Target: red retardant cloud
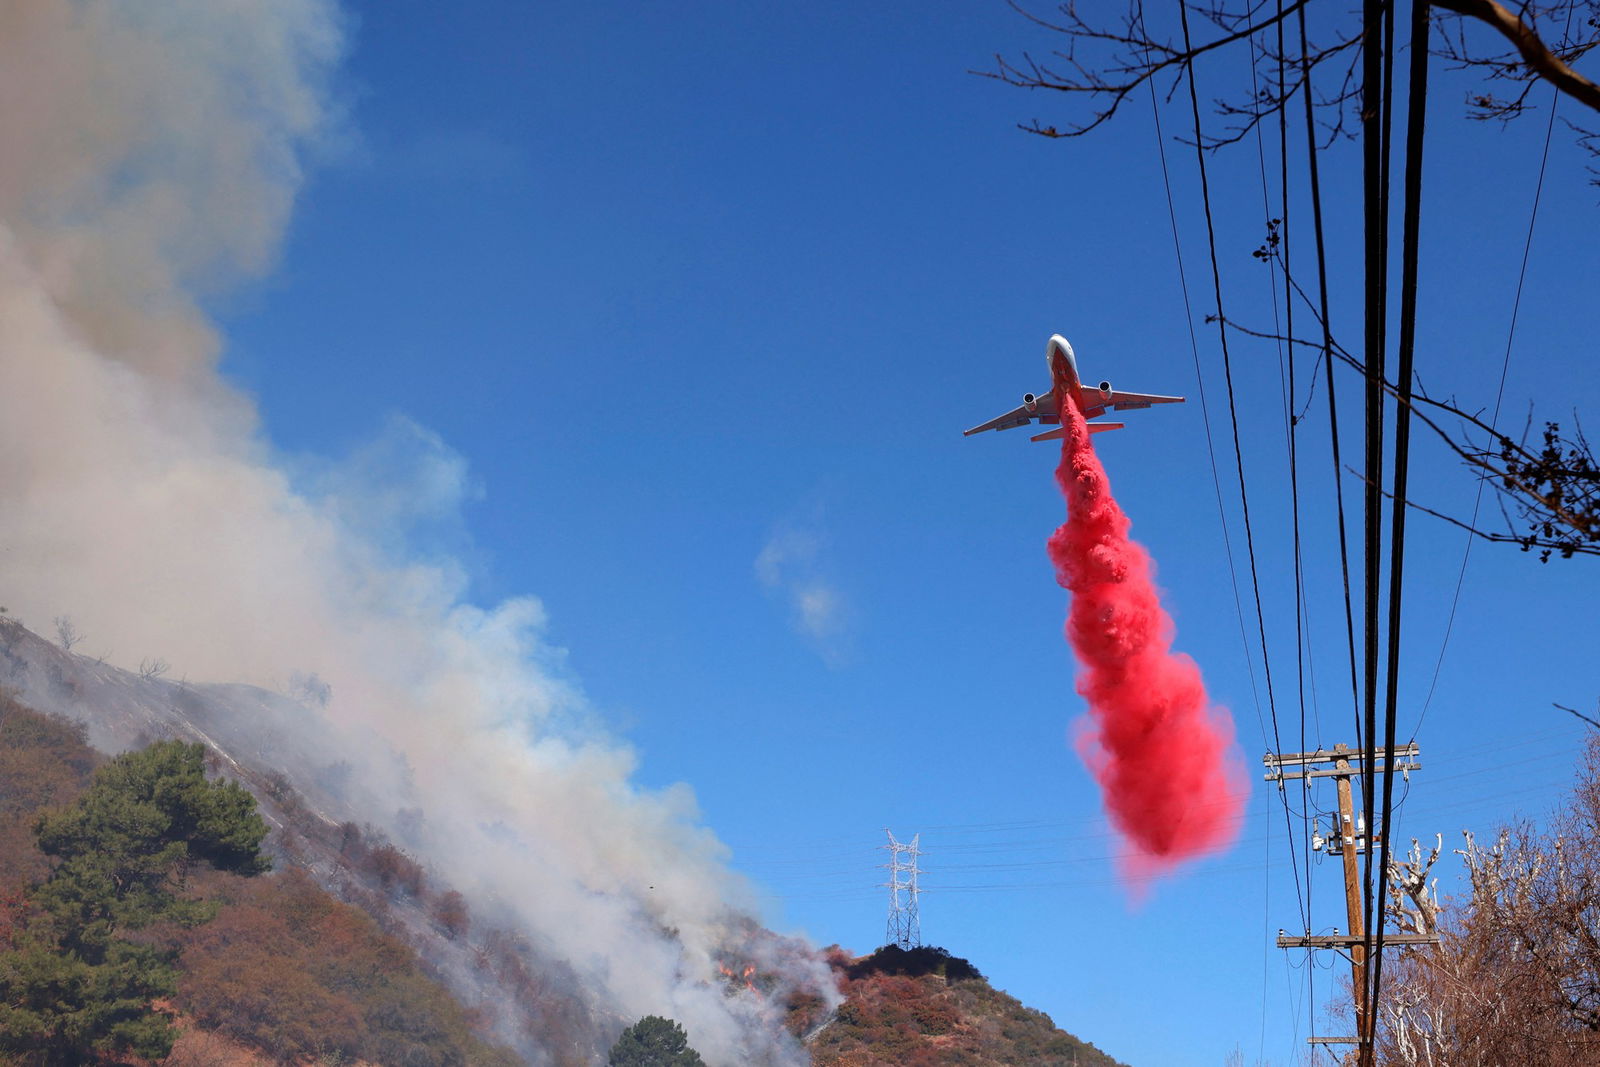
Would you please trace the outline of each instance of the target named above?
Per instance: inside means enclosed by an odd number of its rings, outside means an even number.
[[[1063,404],[1064,445],[1056,476],[1067,503],[1068,519],[1047,541],[1058,582],[1072,593],[1065,633],[1080,666],[1076,689],[1088,702],[1089,720],[1080,725],[1078,751],[1101,786],[1110,821],[1131,847],[1121,864],[1124,877],[1140,888],[1181,861],[1222,850],[1236,838],[1246,796],[1243,770],[1232,751],[1233,729],[1227,710],[1210,704],[1198,666],[1190,657],[1170,651],[1175,625],[1160,603],[1148,551],[1128,537],[1130,521],[1117,504],[1081,413],[1069,402]]]

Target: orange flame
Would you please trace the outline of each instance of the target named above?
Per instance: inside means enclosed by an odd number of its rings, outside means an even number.
[[[723,976],[731,980],[742,978],[747,989],[752,992],[757,992],[753,979],[756,972],[754,965],[746,965],[738,975],[734,970],[724,964],[718,964],[718,970]]]

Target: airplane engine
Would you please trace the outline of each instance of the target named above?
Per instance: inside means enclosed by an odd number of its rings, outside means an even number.
[[[1110,401],[1113,395],[1113,390],[1109,381],[1101,381],[1098,386],[1098,391],[1101,393],[1103,400]]]
[[[1025,393],[1023,397],[1023,405],[1026,410],[1030,412],[1036,411],[1037,407],[1037,399],[1034,393]]]

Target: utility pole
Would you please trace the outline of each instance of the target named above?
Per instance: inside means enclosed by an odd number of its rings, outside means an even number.
[[[915,835],[908,844],[899,843],[886,827],[889,844],[883,847],[891,851],[891,861],[887,866],[890,872],[890,881],[879,886],[890,889],[890,897],[886,944],[894,944],[904,950],[920,947],[921,943],[918,907],[918,874],[917,858],[920,854],[919,844],[920,834]]]
[[[1339,743],[1329,750],[1264,756],[1265,780],[1279,782],[1329,777],[1335,778],[1338,804],[1338,824],[1326,840],[1314,828],[1311,849],[1342,856],[1348,934],[1314,935],[1308,928],[1302,936],[1287,935],[1281,929],[1276,944],[1281,948],[1345,949],[1350,956],[1356,1035],[1367,1034],[1367,933],[1364,922],[1364,896],[1357,856],[1378,843],[1354,812],[1352,778],[1363,773],[1364,752]],[[1388,764],[1408,776],[1410,771],[1420,769],[1418,745],[1412,744],[1378,751],[1369,774],[1382,774]],[[1307,1042],[1313,1045],[1356,1045],[1358,1058],[1362,1064],[1371,1063],[1371,1049],[1363,1046],[1358,1037],[1312,1037]],[[1437,943],[1437,935],[1407,934],[1385,934],[1384,945],[1411,945]],[[1384,911],[1377,905],[1373,910],[1380,930]]]

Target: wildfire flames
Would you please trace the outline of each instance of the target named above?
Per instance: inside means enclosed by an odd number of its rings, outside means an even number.
[[[718,969],[720,973],[732,983],[742,980],[746,989],[752,992],[758,992],[753,980],[756,973],[755,965],[746,965],[740,972],[724,964],[719,964]]]

